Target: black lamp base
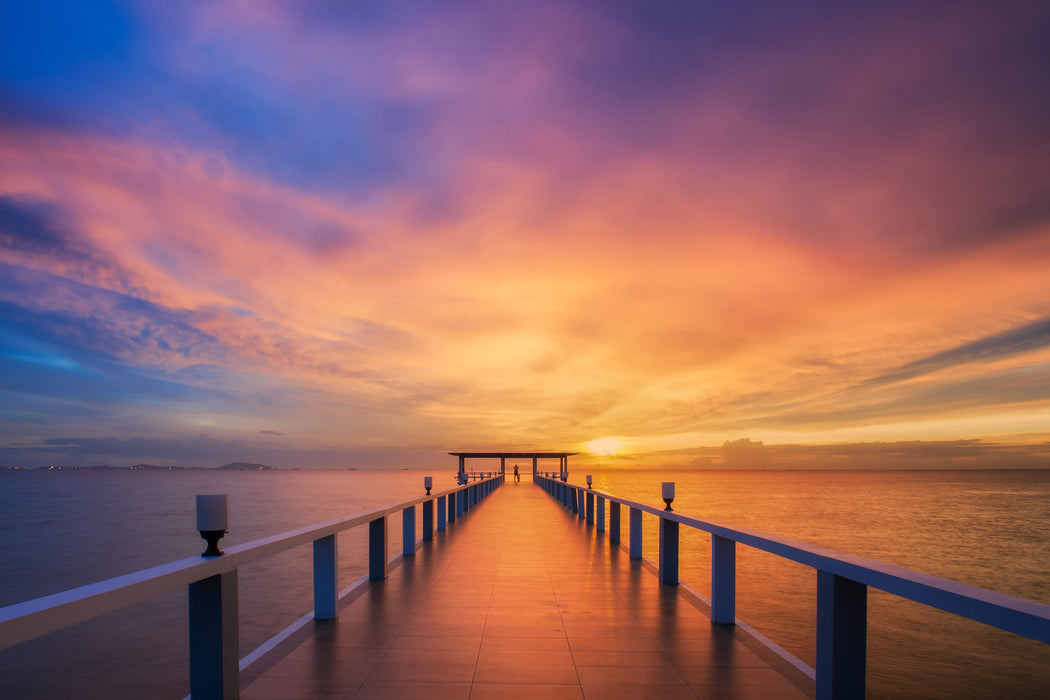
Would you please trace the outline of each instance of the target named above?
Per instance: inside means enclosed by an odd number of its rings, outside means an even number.
[[[218,541],[228,532],[225,530],[220,530],[204,531],[200,531],[201,536],[208,544],[207,548],[202,554],[202,556],[218,556],[224,553],[218,546]]]
[[[665,501],[666,505],[665,511],[672,511],[671,503],[672,503],[674,499],[672,498],[664,498],[663,500]]]

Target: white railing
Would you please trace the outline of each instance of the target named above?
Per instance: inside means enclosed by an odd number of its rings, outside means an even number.
[[[642,513],[660,518],[658,577],[663,584],[679,584],[679,527],[683,525],[712,534],[710,607],[712,624],[735,624],[737,542],[817,570],[816,681],[817,698],[864,698],[865,687],[867,611],[867,587],[871,587],[1050,645],[1050,605],[1028,600],[861,557],[851,555],[746,528],[739,528],[620,498],[613,495],[539,474],[535,482],[600,533],[606,532],[605,502],[609,509],[609,544],[620,545],[621,505],[629,508],[629,557],[642,559]]]
[[[240,567],[308,543],[313,543],[314,619],[333,619],[338,615],[337,534],[365,524],[369,526],[369,580],[385,580],[390,565],[387,518],[403,513],[403,556],[413,556],[418,542],[434,539],[436,506],[436,530],[443,530],[505,481],[503,475],[496,476],[429,495],[420,496],[366,512],[290,531],[226,549],[222,556],[195,556],[47,596],[0,608],[0,650],[88,620],[185,586],[189,588],[190,656],[191,695],[195,700],[238,697],[239,689],[237,574]],[[422,505],[422,539],[416,540],[415,505]]]

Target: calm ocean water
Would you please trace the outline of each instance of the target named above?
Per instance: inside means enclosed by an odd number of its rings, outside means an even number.
[[[1050,472],[708,472],[592,471],[598,489],[657,504],[662,480],[677,481],[676,510],[736,525],[750,527],[1028,598],[1050,603]],[[450,467],[424,472],[208,472],[0,472],[0,605],[6,605],[199,553],[204,546],[194,529],[194,494],[229,493],[232,529],[222,544],[233,545],[420,494],[423,473],[433,473],[439,487],[452,484]],[[179,591],[0,653],[0,698],[94,698],[183,697],[188,691],[185,591]],[[869,595],[869,696],[874,697],[1050,697],[1050,647],[873,591]],[[808,568],[742,547],[738,549],[738,616],[810,664],[814,663],[815,574]],[[242,656],[312,608],[309,546],[241,570]],[[704,593],[709,591],[709,539],[683,529],[681,578]],[[340,536],[341,585],[364,574],[365,532],[360,529]],[[645,518],[646,556],[656,557],[656,520]],[[394,522],[390,549],[400,543],[399,523]],[[585,472],[575,471],[572,480],[581,483]]]

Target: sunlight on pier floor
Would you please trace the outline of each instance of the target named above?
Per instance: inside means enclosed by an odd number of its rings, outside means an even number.
[[[770,659],[739,631],[712,626],[707,618],[620,549],[611,549],[607,541],[525,479],[520,483],[508,482],[393,571],[387,581],[372,585],[334,621],[314,623],[306,637],[241,693],[245,700],[300,698],[541,698],[548,700],[613,697],[648,698],[803,698],[812,695],[812,684],[796,677],[804,692],[770,665]]]

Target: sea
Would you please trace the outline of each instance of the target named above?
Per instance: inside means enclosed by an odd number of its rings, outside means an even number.
[[[661,481],[676,482],[675,511],[775,534],[1050,604],[1050,471],[727,471],[605,470],[595,467],[571,472],[570,482],[582,483],[589,472],[597,489],[642,502],[661,504]],[[0,472],[0,607],[201,553],[205,546],[195,529],[195,494],[226,493],[230,504],[230,530],[221,545],[229,546],[393,503],[422,493],[423,476],[432,474],[438,490],[453,485],[454,464],[424,471],[17,470]],[[183,698],[189,690],[186,592],[182,589],[0,652],[0,698]],[[869,593],[867,694],[873,698],[1050,698],[1050,647],[872,589]],[[808,568],[740,545],[737,549],[737,616],[809,665],[815,662],[816,573]],[[239,581],[241,655],[245,655],[312,609],[311,548],[307,545],[241,569]],[[710,587],[710,537],[684,527],[681,534],[680,579],[707,595]],[[367,572],[365,527],[339,535],[340,585],[346,585]],[[643,517],[644,556],[657,558],[657,520]],[[390,538],[392,554],[401,542],[400,521],[394,518]]]

